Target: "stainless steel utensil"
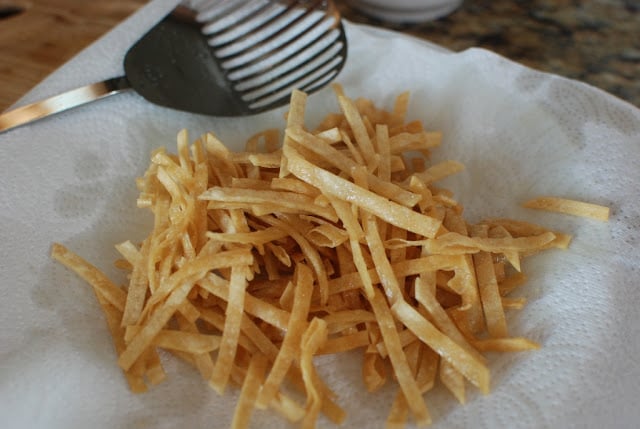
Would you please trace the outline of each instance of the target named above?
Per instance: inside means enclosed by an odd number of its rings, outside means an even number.
[[[347,42],[338,11],[330,0],[291,0],[208,1],[192,10],[181,5],[155,26],[130,48],[124,59],[125,75],[89,85],[0,114],[0,133],[62,111],[111,95],[132,89],[153,103],[180,110],[216,116],[244,116],[266,111],[285,104],[292,90],[296,88],[310,93],[323,87],[339,73],[347,57]]]

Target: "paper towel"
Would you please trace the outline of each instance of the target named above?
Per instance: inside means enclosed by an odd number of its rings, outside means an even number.
[[[456,53],[392,32],[346,23],[350,57],[338,79],[349,95],[371,97],[377,104],[389,107],[397,93],[411,90],[410,116],[444,132],[443,146],[434,152],[434,159],[454,159],[464,163],[467,170],[446,181],[472,220],[500,216],[533,221],[576,236],[568,251],[551,251],[526,261],[524,268],[531,281],[519,294],[530,300],[524,311],[508,313],[512,334],[526,336],[543,344],[540,351],[491,357],[492,393],[486,397],[473,392],[464,407],[440,388],[426,397],[437,428],[633,427],[640,417],[636,404],[640,388],[640,324],[638,320],[640,237],[640,110],[586,84],[533,71],[484,50],[474,49]],[[194,136],[213,129],[224,142],[239,144],[256,130],[281,125],[284,109],[250,118],[218,119],[178,112],[148,104],[135,94],[123,93],[0,136],[0,205],[1,269],[0,403],[5,427],[18,428],[124,428],[225,427],[229,425],[237,393],[232,389],[222,398],[207,386],[196,372],[171,359],[165,359],[169,379],[145,395],[132,395],[120,373],[106,326],[90,287],[48,258],[51,242],[60,240],[121,282],[124,276],[111,266],[117,255],[112,245],[124,240],[143,238],[150,223],[149,215],[135,208],[135,178],[145,171],[151,149],[162,145],[172,149],[177,131],[186,126]],[[122,57],[131,44],[178,2],[171,0],[156,0],[51,75],[20,102],[26,102],[122,73]],[[320,370],[349,414],[344,427],[382,427],[395,389],[371,395],[361,386],[358,353],[346,359],[319,358]],[[611,206],[613,218],[607,223],[521,209],[518,204],[531,197],[548,194],[580,199]],[[337,108],[330,89],[310,96],[309,124]],[[273,413],[259,411],[253,416],[253,427],[281,427],[284,421]],[[332,426],[322,419],[320,427]]]

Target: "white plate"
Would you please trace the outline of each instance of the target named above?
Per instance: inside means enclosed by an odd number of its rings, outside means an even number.
[[[387,107],[400,91],[412,90],[411,117],[424,120],[428,127],[445,131],[444,145],[434,153],[437,159],[456,159],[468,165],[466,170],[445,184],[453,189],[472,220],[487,216],[509,216],[540,223],[576,235],[570,250],[549,252],[524,263],[531,282],[520,292],[530,300],[525,310],[509,314],[513,334],[527,336],[543,344],[540,351],[491,358],[492,394],[483,397],[471,389],[467,406],[461,407],[441,388],[427,397],[436,427],[633,427],[640,417],[638,402],[640,371],[640,324],[637,311],[640,300],[640,110],[588,85],[527,69],[481,49],[454,54],[399,34],[348,24],[349,60],[339,80],[351,96],[366,96]],[[91,290],[76,277],[49,259],[50,243],[60,240],[117,279],[121,275],[110,265],[116,256],[113,245],[123,240],[143,238],[150,217],[135,208],[135,178],[144,172],[151,149],[161,145],[173,148],[176,131],[185,126],[194,135],[213,129],[225,142],[239,142],[258,129],[282,125],[282,110],[251,118],[222,120],[172,111],[149,104],[134,94],[120,95],[0,136],[0,237],[2,241],[0,282],[0,408],[6,427],[91,428],[124,428],[223,427],[230,423],[236,392],[219,398],[195,372],[171,360],[166,361],[169,379],[146,395],[131,395],[118,369],[106,327]],[[22,101],[30,100],[121,73],[121,56],[129,45],[175,4],[175,0],[160,0],[151,4],[53,74]],[[394,389],[370,396],[361,391],[357,357],[351,360],[321,360],[321,370],[349,413],[345,427],[382,427]],[[613,218],[607,223],[530,211],[518,207],[523,200],[545,193],[610,205]],[[336,107],[328,89],[311,97],[310,123]],[[280,427],[282,420],[267,411],[254,414],[254,427]]]

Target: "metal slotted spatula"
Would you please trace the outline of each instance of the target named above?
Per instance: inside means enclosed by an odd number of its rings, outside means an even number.
[[[286,104],[293,89],[298,89],[311,93],[329,83],[340,71],[346,59],[347,51],[346,39],[338,11],[330,0],[289,0],[215,1],[207,0],[194,11],[181,5],[143,36],[127,53],[124,60],[125,75],[83,87],[0,114],[0,132],[16,127],[106,96],[132,89],[152,103],[180,110],[216,116],[244,116],[262,112]]]

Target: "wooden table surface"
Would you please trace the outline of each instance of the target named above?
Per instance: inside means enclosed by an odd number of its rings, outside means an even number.
[[[348,0],[336,0],[343,16],[350,21],[382,26],[426,39],[455,51],[459,51],[474,46],[486,48],[531,67],[587,82],[626,100],[640,108],[640,2],[627,0],[533,0],[526,2],[511,0],[467,0],[455,13],[437,21],[412,25],[392,25],[371,19],[348,5]],[[45,77],[150,0],[0,0],[0,111],[4,110]]]
[[[0,0],[0,111],[4,110],[45,77],[147,2],[147,0]]]

